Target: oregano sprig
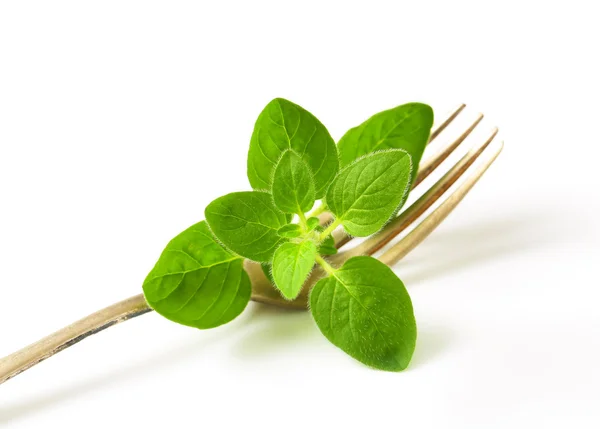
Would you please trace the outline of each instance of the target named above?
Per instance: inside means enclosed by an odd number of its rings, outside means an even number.
[[[409,192],[432,126],[433,114],[429,106],[418,103],[406,104],[377,114],[345,134],[337,146],[323,124],[307,110],[289,101],[279,98],[270,102],[259,115],[251,138],[247,166],[248,179],[254,190],[227,194],[211,202],[205,209],[205,220],[184,231],[170,242],[143,284],[144,293],[149,305],[165,317],[181,324],[203,329],[215,327],[230,321],[242,312],[250,298],[252,286],[243,264],[244,259],[261,264],[265,274],[285,299],[292,300],[298,297],[315,267],[318,280],[309,295],[310,309],[318,327],[327,339],[351,356],[369,366],[390,371],[400,371],[408,366],[414,350],[417,332],[411,300],[402,282],[388,266],[369,256],[352,257],[337,268],[326,259],[337,252],[332,232],[340,226],[350,235],[367,236],[377,233],[401,207]],[[322,225],[318,216],[328,212],[333,219],[328,225]]]

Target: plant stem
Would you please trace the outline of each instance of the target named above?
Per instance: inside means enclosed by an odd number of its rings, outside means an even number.
[[[330,235],[341,223],[340,219],[336,219],[319,235],[319,240],[322,241]]]
[[[327,207],[325,203],[322,203],[320,206],[315,209],[310,213],[309,212],[309,217],[315,217],[326,211]]]
[[[317,263],[330,275],[334,275],[336,271],[337,270],[333,267],[326,261],[320,256],[317,256],[316,259]]]
[[[301,227],[304,232],[306,232],[307,228],[307,220],[305,214],[300,211],[298,214],[300,222]]]

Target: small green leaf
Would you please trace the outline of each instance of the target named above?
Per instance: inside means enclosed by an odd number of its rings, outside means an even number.
[[[212,201],[205,209],[205,217],[213,233],[228,249],[246,258],[259,262],[270,262],[274,251],[286,240],[278,235],[278,230],[289,222],[290,217],[278,210],[274,205],[270,194],[256,191],[231,193]]]
[[[320,226],[320,222],[319,218],[315,217],[311,217],[307,219],[307,227],[309,231],[313,231],[314,230],[318,227]]]
[[[310,168],[315,185],[316,199],[322,198],[328,185],[335,176],[339,167],[338,155],[336,145],[324,125],[313,115],[301,107],[285,99],[278,98],[271,101],[260,114],[256,122],[252,136],[248,155],[247,170],[249,180],[252,187],[259,190],[270,190],[272,186],[273,172],[278,161],[285,151],[291,149],[298,153]]]
[[[401,371],[408,366],[414,351],[417,332],[411,299],[402,282],[387,265],[369,256],[358,256],[350,259],[330,277],[320,280],[313,288],[310,295],[310,308],[317,325],[326,338],[351,356],[368,366],[389,371]]]
[[[280,246],[275,252],[273,260],[273,267],[272,272],[275,284],[285,298],[291,300],[297,297],[300,292],[305,281],[312,269],[315,263],[315,259],[317,255],[317,249],[314,243],[310,241],[306,241],[299,243],[286,243]]]
[[[342,167],[347,165],[363,155],[382,149],[404,149],[411,155],[413,166],[412,181],[417,172],[420,161],[428,141],[433,121],[433,111],[430,106],[420,103],[408,103],[376,114],[358,126],[349,130],[339,141],[338,148],[340,155],[340,163]]]
[[[323,255],[333,255],[337,253],[338,251],[336,247],[335,246],[335,241],[332,235],[330,234],[321,242],[318,248],[318,254]]]
[[[283,212],[288,213],[302,214],[307,212],[313,207],[315,200],[315,187],[309,168],[299,155],[291,150],[286,150],[280,159],[275,169],[272,186],[272,194],[275,205]]]
[[[302,231],[300,225],[296,224],[288,224],[283,226],[277,231],[279,236],[286,238],[296,238],[301,236],[302,235]]]
[[[410,185],[411,165],[411,158],[404,150],[395,149],[391,150],[380,151],[364,156],[341,170],[329,188],[326,197],[329,209],[336,217],[336,222],[341,223],[349,234],[356,236],[368,236],[378,231],[391,217],[404,201]]]
[[[148,275],[143,285],[144,295],[149,305],[161,315],[177,323],[202,329],[212,328],[231,321],[241,313],[250,299],[251,287],[249,278],[242,266],[243,260],[225,249],[216,242],[204,220],[186,230],[169,242],[155,266]]]
[[[330,234],[323,239],[319,245],[317,250],[319,255],[332,255],[337,254],[338,250],[335,245],[335,241],[332,235]],[[315,229],[317,232],[321,233],[326,229],[319,224]]]

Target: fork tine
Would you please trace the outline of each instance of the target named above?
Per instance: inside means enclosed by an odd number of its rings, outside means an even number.
[[[465,104],[461,104],[450,114],[446,120],[445,120],[431,132],[430,136],[429,141],[430,142],[436,138],[451,122],[455,119],[466,106]]]
[[[426,238],[453,210],[462,200],[496,159],[504,147],[502,141],[496,149],[492,152],[487,160],[476,170],[437,208],[412,231],[405,237],[385,252],[379,259],[387,265],[392,266],[405,256]]]
[[[483,118],[483,114],[479,114],[477,118],[467,130],[462,134],[451,144],[421,164],[416,178],[413,187],[415,187],[428,177],[470,134],[481,121]]]
[[[493,140],[498,131],[495,127],[488,138],[481,144],[474,147],[465,155],[441,178],[415,202],[398,216],[391,221],[376,235],[369,238],[354,248],[331,257],[332,262],[339,262],[353,256],[368,254],[372,254],[382,248],[395,237],[402,232],[436,202],[465,172],[470,167]]]

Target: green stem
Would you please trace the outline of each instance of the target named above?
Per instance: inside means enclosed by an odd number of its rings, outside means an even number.
[[[308,228],[307,225],[307,220],[305,215],[301,212],[298,213],[299,216],[300,224],[302,228],[302,230],[306,232]]]
[[[327,207],[325,203],[322,203],[322,204],[310,213],[309,212],[309,217],[315,217],[326,211]]]
[[[330,235],[341,223],[340,219],[336,219],[319,235],[319,240],[322,241]]]
[[[336,269],[334,268],[326,261],[320,256],[317,256],[316,259],[317,263],[330,275],[334,275],[336,271]]]

